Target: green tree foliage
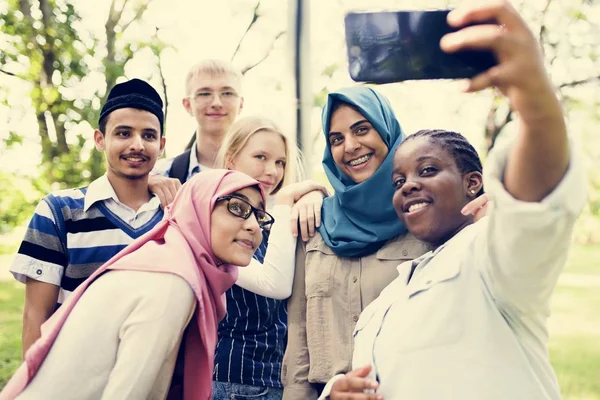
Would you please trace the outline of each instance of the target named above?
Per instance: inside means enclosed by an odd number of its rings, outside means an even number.
[[[596,85],[600,80],[600,43],[598,39],[600,32],[600,21],[596,18],[589,18],[588,15],[597,15],[600,8],[600,3],[587,0],[545,0],[541,3],[522,2],[521,11],[537,35],[542,47],[547,67],[568,112],[572,103],[567,100],[579,97],[579,93],[570,91],[570,95],[564,95],[569,89],[588,85]],[[513,120],[514,116],[504,97],[497,94],[490,108],[484,132],[488,149],[492,148],[498,136],[507,125]],[[589,99],[583,101],[592,104]]]
[[[26,179],[18,178],[10,174],[0,171],[0,234],[7,232],[16,226],[24,222],[32,214],[36,202],[40,194]]]
[[[81,186],[104,173],[103,156],[94,150],[84,136],[89,137],[90,126],[95,128],[100,106],[109,90],[124,73],[125,67],[139,48],[150,47],[155,53],[165,48],[156,36],[147,43],[124,42],[121,38],[124,32],[133,24],[141,20],[149,1],[143,0],[130,4],[129,0],[112,0],[104,27],[105,38],[95,37],[83,27],[81,16],[70,0],[8,0],[7,8],[0,22],[0,73],[11,75],[29,83],[28,95],[31,101],[31,110],[35,115],[42,149],[41,180],[46,186],[73,187]],[[98,64],[102,67],[105,78],[104,84],[96,88],[92,96],[82,99],[80,89],[90,82],[85,79]],[[19,133],[11,132],[8,145],[16,145],[23,139]]]

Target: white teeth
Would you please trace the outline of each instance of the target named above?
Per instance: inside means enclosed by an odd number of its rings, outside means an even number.
[[[366,162],[370,159],[372,155],[368,154],[368,155],[363,156],[354,160],[347,162],[352,166],[356,166],[362,164]]]
[[[426,202],[420,203],[412,204],[408,209],[408,211],[409,213],[423,208],[427,206],[430,203],[426,203],[424,203]]]
[[[130,161],[138,162],[139,161],[143,161],[143,159],[141,158],[129,157],[125,158]]]

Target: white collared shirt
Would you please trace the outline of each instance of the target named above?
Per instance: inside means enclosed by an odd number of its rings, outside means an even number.
[[[197,143],[195,139],[191,147],[189,164],[187,176],[186,181],[201,171],[211,170],[212,168],[205,165],[199,163],[197,152]],[[152,172],[154,174],[160,175],[168,177],[175,157],[170,158],[158,160]]]
[[[401,264],[398,268],[399,276],[363,311],[354,331],[355,343],[352,368],[373,365],[370,377],[379,381],[378,394],[382,394],[386,400],[403,399],[419,400],[442,399],[476,400],[487,399],[557,400],[561,398],[556,376],[551,366],[546,345],[548,339],[547,322],[550,312],[550,298],[566,260],[573,226],[586,200],[586,188],[580,157],[571,152],[571,165],[559,185],[541,202],[532,203],[515,200],[505,189],[501,181],[508,152],[506,148],[493,151],[486,165],[486,189],[494,200],[487,217],[464,229],[441,247],[415,260]],[[327,397],[337,376],[329,382],[321,398]],[[416,266],[412,278],[408,281],[412,266]]]
[[[134,229],[141,227],[153,217],[160,206],[160,199],[154,194],[149,201],[144,204],[136,211],[119,201],[114,189],[108,179],[106,173],[95,180],[88,186],[84,201],[84,212],[87,212],[92,205],[101,200],[107,208]]]

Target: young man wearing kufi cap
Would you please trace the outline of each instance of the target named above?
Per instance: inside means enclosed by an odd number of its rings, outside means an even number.
[[[163,126],[164,122],[163,103],[158,93],[147,83],[137,78],[115,85],[101,111],[98,126],[94,133],[95,148],[105,154],[107,166],[106,174],[93,181],[88,187],[62,190],[45,196],[38,204],[10,270],[15,278],[26,285],[22,340],[24,353],[40,335],[40,327],[77,287],[99,267],[134,240],[144,234],[162,219],[163,213],[159,199],[148,192],[148,176],[164,148]]]

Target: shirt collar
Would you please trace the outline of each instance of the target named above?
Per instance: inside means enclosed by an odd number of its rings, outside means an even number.
[[[447,247],[450,242],[457,240],[462,237],[474,227],[477,223],[472,223],[464,228],[447,241],[435,249],[430,251],[415,259],[409,261],[412,265],[416,266],[427,259],[435,257],[438,254],[446,247]],[[401,263],[397,268],[399,274],[402,270],[401,266],[402,267],[404,263]]]
[[[201,170],[200,165],[198,160],[197,149],[197,140],[194,140],[191,147],[189,164],[188,171],[188,179],[192,176],[194,172],[198,172]]]
[[[90,207],[97,202],[112,199],[119,204],[123,204],[119,200],[106,174],[105,174],[91,182],[86,191],[84,202],[84,212],[87,212]],[[138,211],[151,210],[160,207],[160,200],[154,193],[151,199],[141,207]]]
[[[112,198],[114,200],[118,202],[118,198],[113,188],[108,179],[106,173],[92,182],[91,182],[87,189],[85,196],[84,205],[84,212],[86,212],[94,203]]]

